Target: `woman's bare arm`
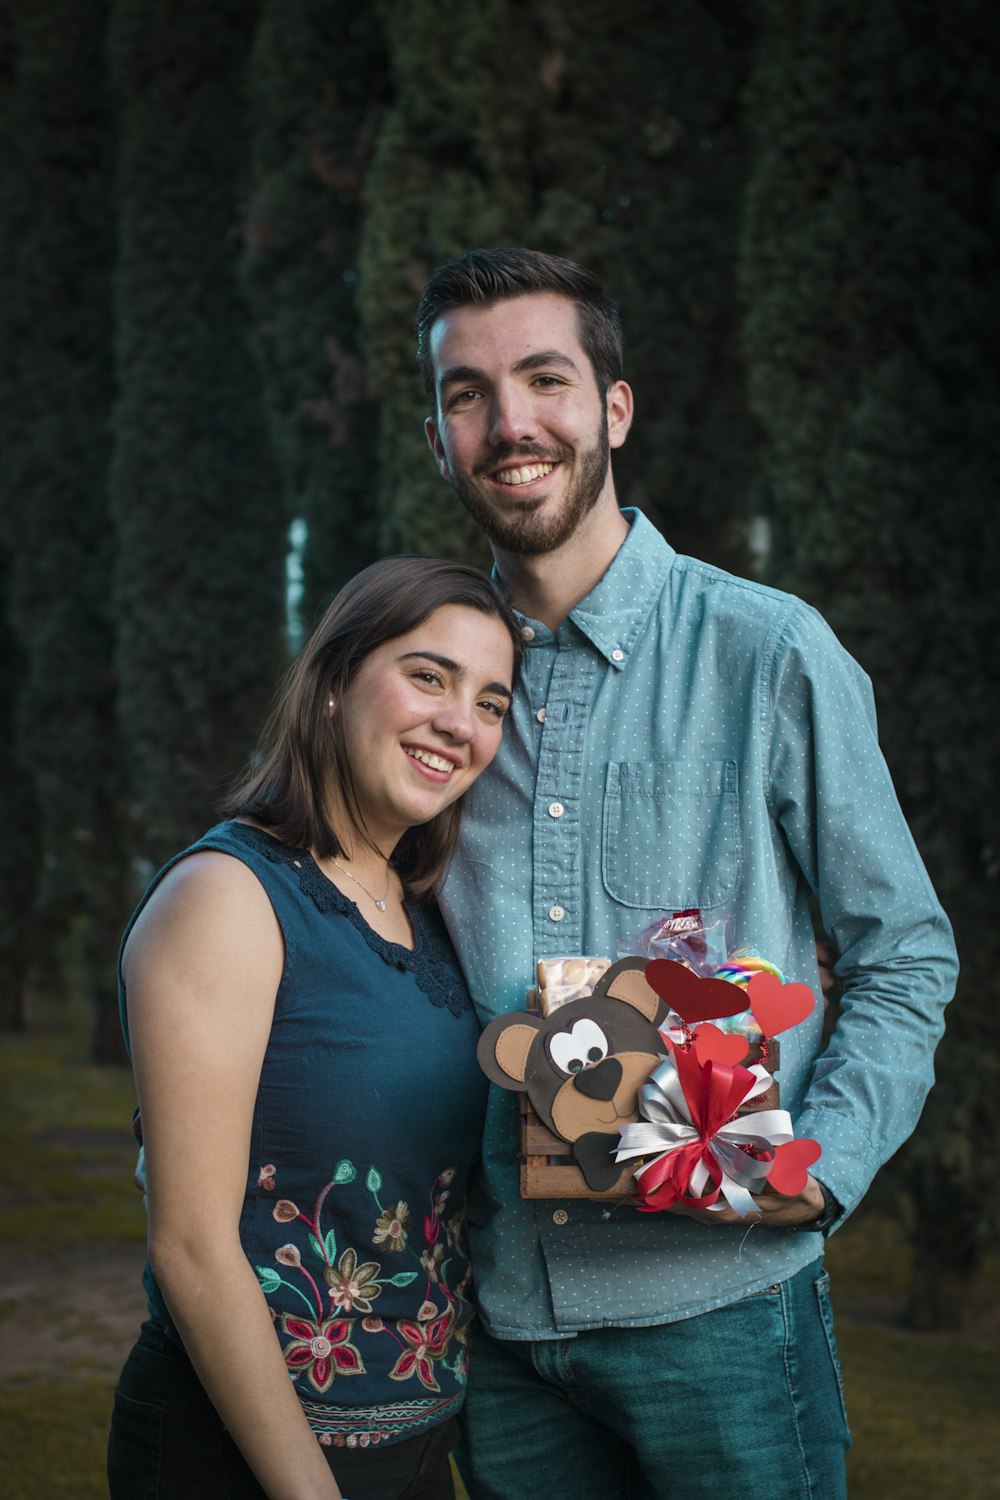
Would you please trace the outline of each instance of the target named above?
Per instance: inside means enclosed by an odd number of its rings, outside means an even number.
[[[283,965],[282,931],[264,890],[246,865],[224,854],[206,851],[185,859],[164,878],[131,933],[124,956],[129,1028],[146,1151],[151,1265],[193,1364],[218,1413],[271,1500],[338,1500],[340,1492],[294,1392],[261,1288],[241,1246],[238,1230],[245,1190],[254,1104]]]

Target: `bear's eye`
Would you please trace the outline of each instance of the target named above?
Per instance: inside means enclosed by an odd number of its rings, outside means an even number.
[[[551,1061],[560,1072],[571,1075],[600,1062],[609,1054],[609,1042],[598,1023],[588,1018],[579,1019],[569,1030],[554,1033],[549,1039],[548,1048]]]

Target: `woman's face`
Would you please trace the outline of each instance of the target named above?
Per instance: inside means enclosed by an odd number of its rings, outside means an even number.
[[[449,605],[436,610],[411,632],[382,644],[367,657],[350,688],[336,701],[333,712],[344,715],[343,732],[360,811],[367,831],[386,855],[408,828],[428,821],[462,795],[491,761],[500,744],[503,718],[511,700],[513,665],[513,644],[503,623],[467,606]]]

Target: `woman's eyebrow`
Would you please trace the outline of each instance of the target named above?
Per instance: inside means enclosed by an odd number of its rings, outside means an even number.
[[[461,665],[446,657],[430,651],[415,651],[402,654],[399,660],[403,661],[417,658],[431,661],[443,669],[460,677],[465,675],[465,670]],[[485,690],[499,693],[508,699],[512,700],[512,693],[510,688],[501,682],[492,682],[484,685]]]

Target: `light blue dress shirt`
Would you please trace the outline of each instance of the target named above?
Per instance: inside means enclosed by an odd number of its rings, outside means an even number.
[[[903,818],[878,744],[870,682],[813,609],[792,597],[676,554],[640,512],[625,511],[631,532],[604,577],[555,631],[525,618],[526,665],[495,764],[467,795],[460,845],[441,892],[442,906],[482,1022],[523,1007],[539,956],[617,954],[623,941],[663,911],[691,908],[729,916],[730,948],[753,945],[795,980],[819,988],[809,902],[815,892],[824,925],[840,949],[841,1015],[831,1041],[822,1046],[823,1007],[781,1038],[781,1095],[800,1136],[815,1137],[823,1149],[814,1173],[850,1213],[878,1168],[912,1132],[933,1077],[931,1060],[957,970],[951,934]],[[714,1225],[591,1201],[524,1201],[519,1197],[516,1095],[491,1088],[480,1189],[470,1213],[470,1240],[482,1316],[493,1335],[517,1339],[561,1337],[592,1327],[658,1324],[692,1316],[789,1277],[822,1252],[817,1233]]]

